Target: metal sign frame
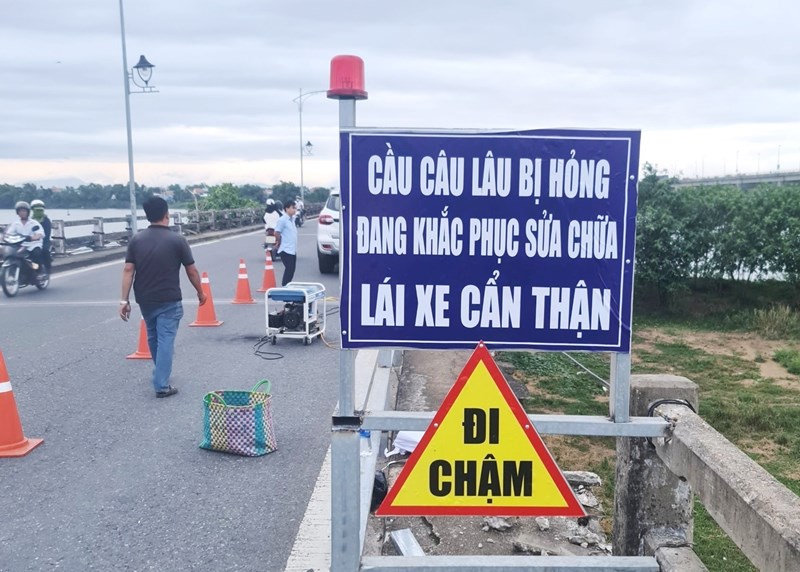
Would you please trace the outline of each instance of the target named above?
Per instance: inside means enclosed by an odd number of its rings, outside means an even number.
[[[361,411],[355,410],[355,350],[344,348],[340,350],[339,408],[333,418],[331,442],[331,489],[331,572],[352,572],[358,570],[406,571],[411,568],[436,571],[587,570],[622,570],[656,572],[660,568],[653,557],[557,557],[440,556],[361,557],[365,521],[359,513],[361,489],[359,430],[365,429],[373,431],[424,430],[433,418],[434,412]],[[665,437],[670,425],[663,419],[629,416],[631,354],[627,351],[612,353],[609,416],[535,415],[527,416],[540,434],[584,435],[624,437]],[[339,99],[340,131],[354,128],[356,116],[355,99]],[[634,175],[630,180],[634,185],[637,179]]]

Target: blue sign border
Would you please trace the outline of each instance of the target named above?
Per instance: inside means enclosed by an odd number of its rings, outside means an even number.
[[[635,240],[636,184],[638,180],[640,131],[558,129],[525,131],[445,130],[396,130],[355,128],[341,132],[341,192],[342,202],[340,243],[341,249],[342,296],[340,307],[342,348],[397,347],[428,349],[470,349],[483,340],[490,348],[618,352],[629,352],[630,346]],[[362,254],[357,254],[352,246],[356,237],[355,218],[364,214],[387,214],[373,210],[378,204],[364,186],[362,178],[367,168],[357,148],[377,142],[384,151],[394,143],[396,148],[405,145],[406,150],[425,146],[430,154],[430,142],[435,147],[445,149],[448,157],[458,153],[452,151],[470,140],[481,142],[501,139],[521,145],[560,148],[562,152],[558,157],[570,159],[562,153],[564,148],[579,147],[584,156],[605,157],[613,146],[618,151],[616,158],[624,152],[625,168],[620,167],[611,181],[612,191],[606,203],[593,203],[602,207],[596,212],[617,213],[617,220],[621,225],[618,260],[613,264],[597,265],[599,281],[618,285],[614,292],[611,313],[616,326],[615,332],[601,340],[595,337],[570,341],[525,338],[521,329],[518,336],[496,336],[497,330],[474,328],[465,335],[450,335],[459,328],[439,329],[434,336],[409,335],[409,328],[372,326],[368,328],[356,323],[355,315],[360,309],[358,288],[365,278],[374,282],[381,264]],[[420,257],[420,275],[426,274],[425,257]],[[560,261],[561,269],[565,269],[569,261]],[[518,258],[513,264],[523,264],[524,258]],[[545,151],[544,156],[551,160],[554,156]],[[551,205],[559,199],[547,198]],[[533,264],[543,265],[542,258]],[[386,205],[392,201],[387,196]],[[462,195],[461,201],[469,200]]]

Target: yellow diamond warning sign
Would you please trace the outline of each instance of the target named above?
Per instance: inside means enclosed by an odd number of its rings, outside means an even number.
[[[475,350],[378,510],[377,516],[466,515],[545,516],[585,516],[584,511],[484,344],[480,343]]]

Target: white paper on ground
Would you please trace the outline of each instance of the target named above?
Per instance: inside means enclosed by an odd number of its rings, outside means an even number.
[[[393,442],[393,448],[390,452],[387,448],[384,453],[384,457],[388,457],[397,454],[411,453],[419,443],[424,433],[423,431],[399,431],[396,436]]]

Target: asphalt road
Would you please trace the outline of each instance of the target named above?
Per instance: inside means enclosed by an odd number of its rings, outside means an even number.
[[[172,382],[181,392],[173,398],[155,399],[150,383],[151,361],[124,359],[136,349],[139,331],[138,307],[130,324],[117,317],[121,262],[57,274],[45,292],[25,287],[14,299],[0,299],[0,341],[26,437],[44,437],[45,443],[21,459],[0,459],[0,570],[11,572],[51,570],[158,571],[207,570],[279,571],[283,570],[329,443],[331,415],[337,400],[338,352],[317,339],[310,347],[292,338],[261,348],[283,357],[268,361],[255,354],[254,347],[265,334],[264,298],[258,293],[264,269],[261,232],[192,246],[198,269],[209,273],[217,317],[225,322],[218,328],[189,328],[198,311],[193,290],[183,274],[185,316],[178,334]],[[203,394],[212,389],[248,389],[263,377],[271,380],[278,451],[260,458],[247,458],[201,450]],[[322,282],[331,297],[325,338],[338,347],[338,276],[318,273],[315,249],[316,221],[309,221],[300,231],[298,269],[294,280]],[[255,305],[233,305],[240,257],[246,261]],[[275,264],[278,284],[284,268]]]

